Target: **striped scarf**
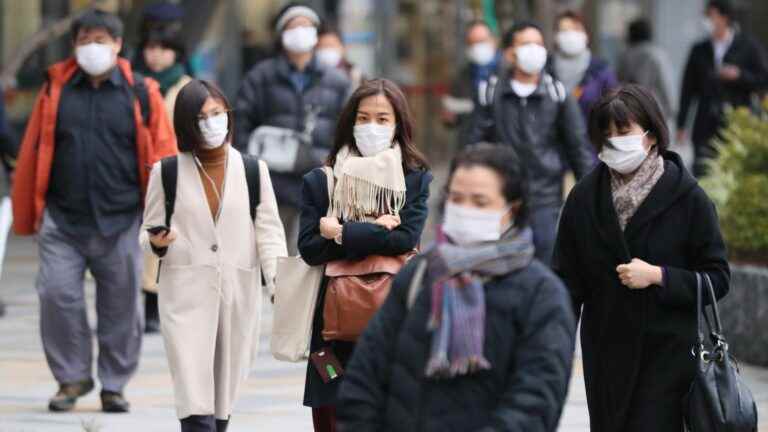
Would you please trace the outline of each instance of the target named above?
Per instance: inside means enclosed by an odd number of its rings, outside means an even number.
[[[505,275],[529,265],[534,255],[533,236],[531,228],[518,229],[512,228],[498,241],[469,246],[458,246],[444,241],[440,242],[427,253],[428,266],[427,281],[432,287],[432,307],[427,329],[432,333],[431,353],[426,368],[426,376],[433,378],[448,378],[470,374],[492,368],[483,354],[486,310],[485,300],[484,279]]]

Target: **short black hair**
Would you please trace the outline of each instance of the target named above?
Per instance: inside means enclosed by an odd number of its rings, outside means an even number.
[[[602,150],[607,140],[608,132],[612,124],[618,129],[629,128],[631,123],[636,123],[656,139],[658,150],[661,155],[669,149],[669,132],[665,118],[656,99],[650,90],[640,85],[634,84],[627,84],[609,92],[592,108],[589,118],[588,133],[591,141],[598,151]]]
[[[633,21],[629,24],[627,38],[628,45],[633,45],[645,42],[651,41],[653,37],[652,27],[650,21],[644,18],[640,18]]]
[[[734,20],[735,10],[732,2],[727,0],[710,0],[707,5],[706,11],[707,10],[715,8],[720,14],[728,18],[729,22],[730,21]]]
[[[101,28],[107,31],[113,39],[123,38],[123,24],[120,18],[113,14],[96,9],[89,9],[74,19],[70,27],[71,40],[75,42],[80,30],[91,30]]]
[[[515,218],[515,226],[520,227],[528,224],[528,185],[526,169],[518,155],[511,146],[486,143],[479,143],[467,147],[452,159],[448,179],[445,188],[447,192],[456,170],[460,168],[485,167],[495,172],[502,179],[502,194],[508,203],[517,201],[521,203]]]
[[[214,83],[204,80],[193,79],[181,89],[176,100],[174,110],[174,127],[177,139],[178,147],[181,152],[194,152],[199,149],[204,139],[198,123],[198,117],[205,102],[210,97],[220,101],[228,111],[228,122],[229,131],[225,141],[231,141],[234,129],[234,116],[231,105],[220,89]]]
[[[170,49],[175,51],[177,56],[177,63],[183,63],[186,59],[186,50],[180,34],[174,27],[159,26],[148,30],[140,43],[140,49],[143,50],[149,45],[156,44],[161,46],[166,49]]]
[[[516,34],[528,29],[532,28],[538,31],[543,36],[544,33],[541,26],[535,22],[525,20],[527,21],[521,21],[513,25],[504,35],[502,42],[504,48],[508,48],[513,45]]]
[[[321,23],[318,29],[318,37],[326,35],[334,35],[341,39],[342,39],[341,33],[338,27],[329,21],[325,21]]]

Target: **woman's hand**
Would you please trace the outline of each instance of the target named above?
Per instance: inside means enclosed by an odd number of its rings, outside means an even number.
[[[324,217],[320,219],[320,232],[322,237],[328,240],[332,240],[342,233],[343,227],[339,222],[337,218],[331,217]]]
[[[177,237],[177,233],[172,229],[170,231],[162,233],[155,235],[149,234],[149,239],[153,246],[159,249],[167,247],[174,242]]]
[[[622,284],[632,289],[645,289],[652,285],[662,285],[663,273],[661,267],[651,265],[639,259],[635,258],[628,264],[622,264],[617,267],[618,276]]]
[[[400,216],[387,214],[380,217],[374,221],[374,225],[375,224],[385,227],[387,230],[391,231],[398,227],[401,223]]]

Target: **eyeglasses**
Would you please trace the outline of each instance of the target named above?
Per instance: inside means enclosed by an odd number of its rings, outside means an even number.
[[[226,114],[233,111],[234,110],[229,109],[227,110],[219,110],[208,113],[202,113],[197,116],[198,121],[199,120],[208,120],[209,118],[217,116],[221,114]]]

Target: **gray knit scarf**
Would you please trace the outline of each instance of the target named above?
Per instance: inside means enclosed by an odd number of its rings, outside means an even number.
[[[534,256],[533,231],[527,227],[523,229],[513,228],[506,232],[500,241],[468,246],[459,246],[446,241],[440,242],[427,252],[428,270],[426,282],[431,286],[432,306],[428,327],[432,335],[431,351],[426,370],[426,376],[433,378],[447,378],[464,375],[491,368],[490,364],[483,354],[486,310],[483,282],[489,278],[505,275],[529,265]]]

